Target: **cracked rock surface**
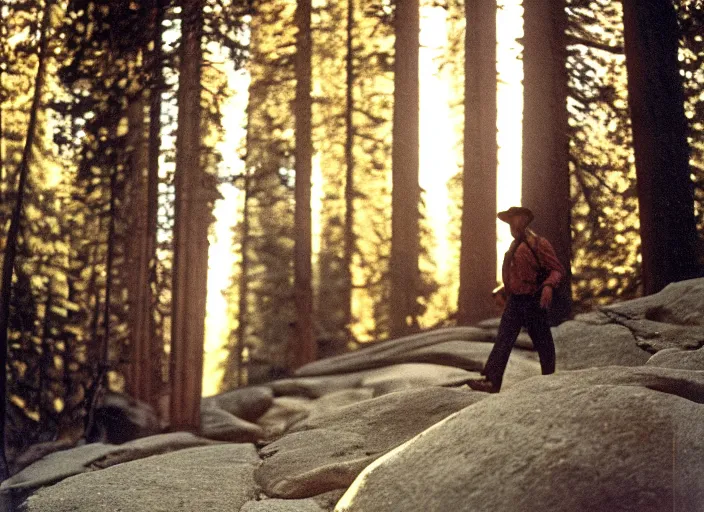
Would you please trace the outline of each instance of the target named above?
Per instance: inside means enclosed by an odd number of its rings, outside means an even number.
[[[696,279],[671,284],[657,294],[608,306],[587,314],[579,315],[572,321],[566,322],[554,329],[558,369],[568,370],[613,365],[635,366],[645,364],[652,355],[664,350],[677,349],[683,351],[694,351],[704,346],[704,279]],[[692,354],[682,353],[677,358],[689,359]],[[661,357],[657,357],[652,364],[657,364]],[[672,360],[671,355],[661,360]]]
[[[704,498],[704,372],[689,372],[656,368],[641,369],[610,367],[530,379],[521,386],[483,400],[450,417],[374,463],[361,474],[336,507],[337,512],[394,512],[399,510],[460,511],[530,510],[556,511],[622,510],[648,512],[671,510],[699,511]]]
[[[254,446],[246,444],[225,444],[213,446],[192,448],[164,455],[155,456],[114,466],[103,470],[80,474],[36,493],[26,501],[25,512],[114,511],[147,512],[191,512],[197,510],[217,512],[229,512],[240,509],[246,502],[255,499],[258,490],[253,478],[254,469],[260,462]]]
[[[578,321],[568,321],[554,329],[554,336],[556,352],[556,362],[557,370],[572,370],[612,365],[637,366],[644,364],[649,359],[650,354],[638,347],[631,332],[626,327],[612,323],[599,325],[588,324]]]
[[[402,443],[451,414],[482,399],[485,395],[471,391],[440,388],[427,388],[417,390],[397,392],[328,411],[297,424],[287,435],[263,448],[260,453],[265,460],[255,473],[257,481],[268,495],[287,498],[304,498],[332,490],[347,487],[364,467],[384,453]]]

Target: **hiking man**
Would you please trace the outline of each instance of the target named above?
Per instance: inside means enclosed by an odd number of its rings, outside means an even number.
[[[505,307],[501,320],[497,339],[482,373],[485,379],[470,381],[469,385],[472,389],[494,393],[499,392],[512,348],[522,327],[526,328],[540,359],[542,375],[555,373],[555,348],[547,317],[547,311],[552,301],[554,288],[558,285],[565,273],[564,267],[560,263],[550,242],[534,233],[528,226],[534,217],[530,209],[523,207],[512,207],[496,215],[499,219],[509,224],[514,239],[504,257],[502,268],[503,289],[496,290],[495,295],[505,298]]]

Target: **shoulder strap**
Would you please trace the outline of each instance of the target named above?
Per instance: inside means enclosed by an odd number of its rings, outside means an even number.
[[[529,248],[535,259],[538,264],[538,267],[542,268],[543,266],[535,250],[528,241],[527,239],[523,241],[525,242],[525,243]],[[536,240],[540,240],[536,234]]]

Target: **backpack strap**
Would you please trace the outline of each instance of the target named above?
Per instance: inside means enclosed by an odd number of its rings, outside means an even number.
[[[536,251],[527,240],[524,240],[525,244],[528,246],[536,261],[538,265],[538,270],[536,276],[536,284],[540,287],[542,286],[544,281],[549,276],[549,272],[547,268],[541,262]],[[536,240],[540,239],[538,235],[535,235]]]
[[[524,240],[525,243],[529,248],[538,265],[539,268],[544,268],[535,250],[528,241],[529,240]],[[535,236],[536,240],[540,240],[539,239],[537,235]]]

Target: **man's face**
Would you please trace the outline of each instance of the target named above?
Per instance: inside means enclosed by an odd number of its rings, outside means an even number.
[[[516,239],[522,237],[528,224],[528,217],[523,215],[513,215],[509,220],[511,235]]]

